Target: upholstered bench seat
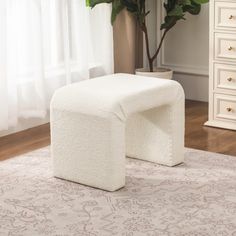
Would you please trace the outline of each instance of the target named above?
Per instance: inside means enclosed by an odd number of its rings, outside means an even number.
[[[117,74],[97,78],[66,86],[56,91],[51,102],[51,146],[53,161],[54,175],[60,178],[99,188],[110,191],[115,191],[125,185],[125,156],[131,157],[169,166],[175,166],[183,161],[184,135],[184,93],[182,88],[179,83],[169,80],[144,77],[127,74]]]

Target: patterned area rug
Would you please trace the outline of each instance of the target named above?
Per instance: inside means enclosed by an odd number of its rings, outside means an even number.
[[[109,236],[113,235],[130,236],[170,236],[174,235],[195,236],[202,235],[223,236],[236,235],[236,157],[227,156],[195,150],[186,149],[185,163],[176,167],[172,168],[132,159],[127,159],[126,187],[117,192],[111,193],[95,189],[58,179],[52,177],[49,148],[44,148],[16,158],[0,162],[0,235],[23,236],[51,235],[56,236]]]

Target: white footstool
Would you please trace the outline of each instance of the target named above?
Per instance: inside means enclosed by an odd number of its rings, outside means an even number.
[[[70,85],[57,90],[51,102],[51,137],[54,174],[57,177],[110,191],[115,191],[125,185],[125,156],[136,158],[169,166],[177,165],[183,161],[184,135],[184,93],[182,88],[177,82],[170,80],[158,79],[125,74],[116,74],[114,75],[106,76]]]

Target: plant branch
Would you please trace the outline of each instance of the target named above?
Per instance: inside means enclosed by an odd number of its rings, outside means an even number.
[[[143,30],[145,37],[145,41],[146,45],[147,53],[148,58],[151,59],[150,48],[149,43],[149,39],[146,24],[144,27],[144,32]]]
[[[166,35],[169,30],[170,29],[165,29],[165,30],[161,38],[161,40],[157,49],[157,50],[151,59],[153,62],[155,60],[159,53],[163,43],[164,39]]]
[[[150,51],[149,38],[147,28],[145,21],[142,26],[142,31],[144,32],[146,47],[147,56],[149,63],[150,70],[152,73],[153,69],[153,65],[151,56]]]

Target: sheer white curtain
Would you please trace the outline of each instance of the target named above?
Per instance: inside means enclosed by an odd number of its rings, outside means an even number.
[[[101,5],[92,10],[85,6],[85,0],[1,0],[0,3],[0,130],[4,130],[17,125],[19,118],[44,117],[48,111],[50,99],[55,89],[67,84],[90,78],[99,75],[108,74],[113,72],[113,49],[112,28],[110,24],[110,14],[111,10],[109,5]]]

